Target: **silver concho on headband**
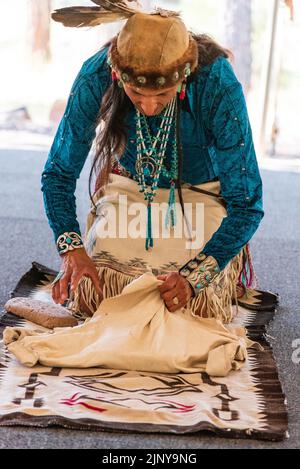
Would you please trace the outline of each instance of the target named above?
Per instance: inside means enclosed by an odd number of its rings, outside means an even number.
[[[165,77],[161,77],[157,78],[156,82],[159,86],[163,86],[166,82],[166,81]]]
[[[122,72],[121,77],[124,82],[128,82],[129,80],[129,75],[127,73],[123,73]]]
[[[188,77],[191,73],[191,65],[190,63],[186,63],[184,71],[185,75],[185,77]]]
[[[142,76],[138,76],[136,80],[139,84],[145,84],[147,81],[146,77]]]

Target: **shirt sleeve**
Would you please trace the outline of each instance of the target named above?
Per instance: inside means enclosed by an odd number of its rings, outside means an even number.
[[[45,211],[56,242],[61,233],[72,231],[81,235],[80,227],[76,216],[76,199],[75,194],[76,184],[88,155],[96,132],[96,127],[102,98],[101,83],[95,85],[91,78],[83,76],[80,71],[73,84],[67,103],[66,109],[60,123],[43,170],[41,180],[41,188],[43,195]]]
[[[208,123],[213,139],[213,144],[210,149],[218,169],[221,189],[221,194],[227,204],[227,215],[223,220],[219,228],[203,248],[203,253],[216,259],[221,270],[225,267],[230,260],[239,253],[245,244],[251,239],[258,227],[264,215],[262,193],[262,182],[258,167],[247,109],[242,86],[236,78],[228,85],[224,86],[215,94]]]

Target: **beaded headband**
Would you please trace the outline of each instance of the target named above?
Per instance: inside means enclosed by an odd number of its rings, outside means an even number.
[[[178,60],[172,63],[168,66],[160,69],[155,72],[150,72],[141,67],[140,69],[134,68],[123,59],[120,55],[117,48],[117,38],[115,38],[110,47],[108,54],[108,63],[111,68],[116,71],[123,82],[140,88],[146,87],[155,89],[170,88],[178,84],[190,75],[196,68],[198,64],[198,49],[196,41],[190,37],[189,46],[185,54]]]

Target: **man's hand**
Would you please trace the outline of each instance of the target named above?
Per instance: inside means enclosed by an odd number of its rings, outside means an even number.
[[[84,248],[79,248],[61,255],[62,261],[61,270],[65,272],[60,279],[52,286],[52,295],[54,302],[63,304],[68,298],[68,285],[71,284],[70,292],[76,290],[78,283],[83,276],[90,277],[99,296],[103,299],[102,289],[103,285],[101,285],[96,267],[91,258],[89,257]]]
[[[173,312],[186,305],[189,300],[194,294],[193,290],[191,286],[187,280],[176,271],[163,275],[158,275],[156,279],[164,280],[164,283],[158,287],[161,295],[169,311]],[[179,301],[177,305],[173,303],[173,297],[177,297]]]

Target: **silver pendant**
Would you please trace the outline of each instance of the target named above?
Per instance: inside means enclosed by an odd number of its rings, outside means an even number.
[[[147,156],[142,156],[138,158],[137,158],[135,166],[136,172],[139,174],[143,173],[145,177],[146,176],[154,177],[157,168],[156,167],[156,162],[155,158]]]

